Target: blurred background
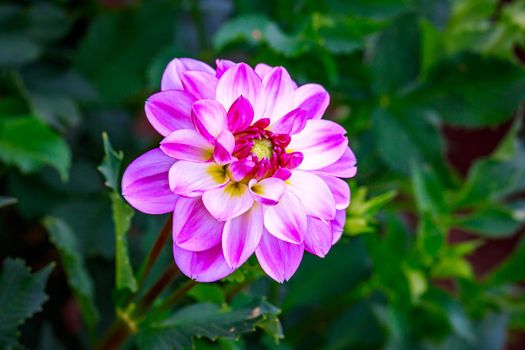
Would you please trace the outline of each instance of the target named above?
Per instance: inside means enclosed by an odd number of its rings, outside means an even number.
[[[0,3],[0,258],[3,262],[0,285],[0,348],[61,349],[88,349],[114,317],[118,294],[114,292],[116,243],[111,204],[103,176],[96,170],[104,156],[102,133],[106,131],[115,149],[123,151],[123,166],[161,140],[144,118],[144,100],[158,90],[164,66],[174,57],[194,57],[214,65],[215,58],[285,66],[298,83],[319,82],[332,94],[327,117],[344,125],[358,160],[359,174],[351,182],[352,200],[343,238],[324,260],[308,255],[291,281],[281,286],[263,276],[254,261],[220,284],[197,286],[181,303],[208,302],[224,305],[244,296],[263,297],[282,311],[275,320],[257,325],[259,330],[236,339],[194,340],[196,349],[525,349],[525,239],[525,155],[523,130],[525,87],[525,1],[500,0],[173,0],[25,1],[13,0]],[[132,268],[137,269],[167,217],[134,214],[126,241]],[[158,277],[173,260],[167,246],[153,275]],[[132,339],[127,348],[146,348]],[[171,344],[157,349],[180,348]]]

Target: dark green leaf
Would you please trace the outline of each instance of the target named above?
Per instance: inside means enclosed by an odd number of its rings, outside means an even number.
[[[423,89],[416,97],[420,101],[436,109],[443,120],[451,124],[465,126],[486,126],[498,124],[511,118],[514,111],[525,97],[525,73],[524,69],[509,62],[500,59],[472,54],[462,54],[437,65],[430,73]]]
[[[264,43],[276,51],[287,56],[295,56],[301,53],[304,49],[302,43],[297,38],[293,38],[282,32],[280,28],[273,22],[264,16],[256,15],[240,16],[223,25],[214,37],[214,45],[217,50],[223,49],[226,45],[239,41],[244,41],[255,46]]]
[[[254,331],[260,322],[278,314],[279,310],[267,302],[263,302],[247,307],[230,310],[221,307],[215,304],[207,303],[199,303],[188,306],[178,311],[171,317],[163,321],[146,324],[137,336],[137,344],[139,349],[158,350],[164,350],[192,348],[192,337],[204,337],[214,340],[221,337],[230,338],[236,338],[241,334]]]
[[[224,303],[226,300],[224,292],[219,286],[212,284],[206,284],[202,283],[199,284],[188,292],[188,295],[198,301],[203,302],[212,302],[220,305]]]
[[[65,142],[51,129],[37,118],[28,116],[17,118],[4,118],[0,119],[0,159],[6,163],[15,165],[20,168],[23,172],[34,172],[44,165],[49,165],[53,167],[57,170],[64,181],[68,178],[68,171],[70,166],[71,158],[70,150]]]
[[[119,187],[119,180],[120,170],[122,162],[124,156],[122,151],[115,151],[110,143],[108,135],[104,132],[102,136],[103,140],[104,152],[104,158],[101,164],[97,169],[104,175],[105,179],[105,185],[114,191],[118,191]]]
[[[91,329],[96,325],[99,317],[99,313],[95,304],[94,299],[93,283],[85,265],[84,259],[79,249],[76,236],[65,222],[59,219],[51,217],[46,217],[43,222],[49,233],[50,241],[55,245],[59,252],[62,264],[66,273],[68,280],[70,286],[76,299],[80,306],[81,312],[84,320]]]
[[[405,174],[409,174],[411,162],[428,162],[439,172],[443,167],[444,161],[442,155],[442,141],[439,133],[436,127],[428,121],[425,114],[419,111],[401,110],[389,110],[377,108],[373,113],[372,118],[373,131],[376,137],[377,147],[379,153],[384,162],[392,169]]]
[[[412,165],[412,187],[418,210],[422,213],[426,213],[426,212],[438,215],[445,213],[448,211],[444,196],[445,194],[445,190],[443,185],[431,167],[414,162]]]
[[[404,15],[393,22],[391,26],[383,30],[371,48],[372,59],[371,66],[374,79],[374,89],[379,94],[392,93],[396,93],[402,88],[407,86],[415,81],[419,74],[420,70],[420,46],[421,37],[419,27],[418,18],[414,15]]]
[[[490,284],[497,284],[495,285],[504,284],[522,282],[525,278],[525,238],[522,237],[519,242],[514,248],[513,252],[504,262],[494,269],[487,279]]]
[[[4,349],[20,348],[17,341],[19,334],[18,328],[23,322],[34,314],[40,311],[43,304],[47,299],[45,292],[46,283],[54,265],[49,265],[37,272],[31,273],[28,268],[22,260],[7,258],[3,263],[0,278],[0,301],[1,305],[0,312],[0,347]]]
[[[89,27],[87,35],[83,37],[75,57],[76,64],[80,71],[90,78],[100,92],[103,99],[108,102],[113,103],[120,102],[142,90],[145,82],[147,66],[155,55],[172,40],[174,33],[174,28],[176,9],[167,2],[148,2],[139,6],[135,6],[125,11],[106,12],[95,19]]]
[[[407,10],[406,0],[378,0],[374,1],[362,0],[355,0],[351,1],[343,0],[331,0],[327,2],[331,8],[337,13],[344,12],[349,12],[353,14],[372,17],[388,17],[398,15]]]
[[[515,233],[520,228],[521,224],[513,215],[512,210],[502,205],[493,205],[479,209],[476,209],[473,213],[456,219],[454,223],[455,226],[464,230],[474,233],[483,237],[494,238],[502,238],[510,236]]]

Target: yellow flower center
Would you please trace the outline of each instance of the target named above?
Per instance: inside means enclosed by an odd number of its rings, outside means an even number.
[[[273,146],[272,142],[268,139],[262,138],[264,139],[257,139],[253,140],[254,145],[251,149],[251,153],[255,155],[259,159],[264,159],[262,158],[270,159],[273,153]]]

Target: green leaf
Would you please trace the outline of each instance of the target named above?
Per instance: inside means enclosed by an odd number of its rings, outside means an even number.
[[[253,332],[260,323],[278,314],[279,310],[267,302],[262,302],[248,306],[230,310],[211,303],[198,303],[187,306],[177,312],[171,317],[162,321],[145,324],[137,336],[137,344],[139,349],[158,350],[164,350],[192,348],[192,337],[204,337],[213,340],[220,338],[235,338],[244,333]]]
[[[507,61],[495,58],[472,54],[462,54],[442,62],[434,67],[429,73],[427,80],[421,90],[415,95],[419,102],[430,106],[439,112],[439,116],[446,122],[455,125],[474,127],[495,125],[504,122],[512,117],[512,113],[525,97],[525,70]]]
[[[169,2],[147,2],[139,6],[134,6],[124,11],[117,11],[105,12],[93,20],[81,42],[75,56],[75,63],[79,70],[87,76],[98,89],[105,100],[110,103],[118,103],[136,94],[142,90],[145,84],[147,67],[153,57],[173,39],[174,33],[173,27],[176,22],[176,9]]]
[[[44,165],[49,165],[55,168],[59,173],[63,181],[67,180],[69,167],[71,162],[71,153],[65,141],[57,134],[40,120],[38,118],[27,116],[28,117],[10,118],[0,118],[0,159],[8,164],[12,164],[20,168],[24,172],[34,172]]]
[[[2,305],[0,309],[0,347],[4,349],[20,348],[17,341],[19,334],[18,328],[22,323],[36,313],[40,311],[43,304],[47,299],[45,292],[46,283],[54,265],[50,264],[37,272],[31,273],[23,260],[8,258],[3,263],[0,278],[0,304]]]
[[[511,209],[501,205],[490,205],[490,206],[475,210],[472,214],[463,216],[454,220],[454,226],[473,233],[483,237],[494,238],[504,238],[513,235],[520,228],[521,224],[518,220],[516,220]]]
[[[519,242],[515,247],[511,255],[502,263],[495,268],[487,278],[488,283],[491,284],[497,285],[521,282],[525,280],[525,237],[522,237]]]
[[[420,213],[431,213],[435,215],[439,215],[448,212],[444,197],[445,190],[440,180],[432,169],[431,167],[414,162],[412,165],[412,183],[413,191],[417,207]]]
[[[0,208],[7,206],[9,206],[17,203],[18,201],[17,199],[12,197],[0,196]]]
[[[112,202],[113,218],[115,226],[116,250],[115,249],[116,261],[116,286],[117,290],[128,289],[133,292],[137,290],[137,284],[130,261],[126,236],[131,224],[131,220],[134,214],[134,210],[122,200],[121,196],[118,193],[114,192],[110,194],[110,196]]]
[[[391,169],[404,174],[410,174],[410,163],[415,162],[430,163],[439,174],[443,173],[444,163],[442,154],[443,144],[440,134],[436,127],[427,120],[427,115],[422,111],[413,111],[406,109],[386,109],[376,108],[372,115],[372,125],[377,144],[377,149],[382,159]]]
[[[363,0],[355,0],[351,1],[343,0],[330,0],[328,3],[332,10],[337,13],[345,12],[344,13],[349,12],[356,15],[371,17],[379,17],[377,18],[396,16],[406,11],[407,9],[406,1],[402,0],[377,0],[373,1]]]
[[[101,164],[97,169],[102,173],[105,178],[105,185],[114,191],[118,191],[119,185],[119,179],[122,162],[124,155],[122,151],[115,151],[110,143],[108,135],[104,132],[102,135],[103,140],[104,152],[104,158]]]
[[[218,286],[213,284],[209,284],[201,283],[196,286],[190,290],[187,294],[189,296],[200,302],[212,302],[220,305],[226,302],[224,291]]]
[[[229,44],[240,41],[246,42],[252,45],[257,45],[264,43],[276,51],[286,56],[296,56],[304,51],[304,47],[300,41],[282,32],[280,28],[273,22],[264,16],[256,15],[248,15],[244,16],[240,16],[228,22],[221,27],[214,37],[214,47],[219,51]]]
[[[417,237],[417,244],[419,249],[422,253],[424,257],[431,258],[430,263],[438,256],[441,250],[445,244],[445,231],[439,227],[437,223],[433,220],[431,216],[427,214],[428,215],[423,215],[421,220],[418,226]]]
[[[371,62],[372,74],[374,78],[373,85],[375,91],[379,94],[392,93],[396,93],[402,88],[415,81],[420,71],[420,44],[421,38],[419,27],[418,18],[412,14],[399,17],[391,26],[383,30],[371,48],[372,60]]]
[[[77,239],[69,226],[63,221],[57,218],[51,217],[47,217],[42,221],[49,233],[50,240],[58,250],[62,264],[66,273],[69,285],[79,305],[84,320],[89,327],[93,329],[99,318],[99,313],[94,300],[94,289],[93,282],[89,274],[85,265],[84,259],[79,249]]]

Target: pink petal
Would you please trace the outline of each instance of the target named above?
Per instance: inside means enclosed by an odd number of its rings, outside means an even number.
[[[291,243],[298,244],[302,243],[303,241],[307,223],[304,207],[300,200],[288,190],[281,198],[278,204],[274,206],[264,206],[264,223],[266,228],[271,234],[280,239]]]
[[[295,90],[294,105],[295,108],[299,107],[304,109],[308,111],[307,119],[318,119],[322,118],[324,113],[329,105],[330,97],[326,90],[321,86],[317,84],[306,84],[301,86]]]
[[[183,249],[193,251],[203,251],[211,248],[220,243],[224,223],[218,221],[212,217],[204,206],[200,198],[183,198],[181,197],[174,209],[173,220],[173,238],[176,245]]]
[[[312,254],[316,255],[320,257],[325,257],[329,251],[332,246],[333,238],[331,224],[323,221],[319,219],[308,216],[308,230],[305,236],[304,244],[306,250]]]
[[[172,212],[178,197],[169,189],[168,174],[169,168],[177,161],[165,155],[160,149],[156,148],[141,155],[130,164],[125,171],[122,180],[122,193],[127,202],[136,209],[147,214],[162,214]]]
[[[286,185],[284,181],[276,177],[272,177],[261,180],[259,183],[254,179],[251,180],[249,184],[251,194],[256,201],[264,205],[276,205],[284,194],[286,190]]]
[[[222,131],[227,129],[227,125],[226,112],[221,104],[214,100],[210,99],[203,99],[205,100],[200,100],[194,103],[192,107],[192,119],[196,129],[207,139],[212,142]]]
[[[304,158],[302,162],[299,166],[299,169],[308,170],[313,170],[320,169],[334,163],[341,158],[347,147],[348,141],[345,135],[346,131],[343,127],[331,121],[325,120],[308,120],[305,127],[300,133],[293,135],[288,148],[303,153]]]
[[[176,244],[173,244],[173,252],[175,261],[180,271],[193,280],[200,282],[214,282],[223,278],[232,273],[235,269],[231,268],[226,262],[224,258],[221,245],[219,244],[208,250],[200,252],[196,252],[188,251],[178,247]]]
[[[216,61],[216,76],[219,80],[224,73],[226,71],[230,68],[236,65],[236,63],[232,61],[228,60],[224,60],[218,59]]]
[[[291,135],[296,134],[302,131],[306,125],[307,117],[306,119],[307,114],[306,110],[299,108],[293,110],[288,113],[282,118],[277,120],[274,124],[270,125],[269,129],[274,133],[279,134],[286,134]]]
[[[264,63],[260,63],[255,66],[255,71],[262,81],[268,72],[269,73],[272,69],[273,67],[268,65]]]
[[[256,119],[261,118],[265,108],[265,104],[262,81],[257,75],[251,67],[243,63],[239,63],[225,72],[218,82],[216,93],[216,100],[218,101],[228,110],[234,102],[241,96],[245,97],[249,101],[253,108]]]
[[[182,91],[164,91],[155,94],[149,97],[145,104],[145,113],[150,123],[161,135],[165,136],[176,130],[185,129],[194,129],[191,120],[191,107],[196,98]]]
[[[250,210],[241,215],[226,221],[223,232],[222,239],[222,243],[223,251],[226,261],[231,267],[236,268],[243,264],[253,253],[259,244],[263,230],[263,218],[262,207],[255,203]]]
[[[218,135],[213,155],[216,163],[222,165],[228,164],[236,159],[232,155],[235,145],[235,139],[232,133],[228,130],[224,130]]]
[[[333,176],[325,175],[320,173],[316,175],[318,175],[328,186],[334,198],[335,202],[335,208],[339,210],[345,209],[349,206],[350,202],[350,188],[347,182]]]
[[[264,116],[270,118],[270,120],[275,121],[281,118],[293,109],[294,92],[295,88],[291,78],[286,69],[279,67],[275,67],[263,77],[264,94],[266,101],[266,106]]]
[[[182,74],[181,79],[184,90],[195,97],[197,99],[210,99],[215,97],[216,89],[218,81],[214,74],[209,73],[200,71],[187,71]]]
[[[331,221],[331,225],[333,234],[333,238],[332,245],[338,242],[342,235],[344,231],[344,227],[346,220],[346,210],[337,210],[335,219]]]
[[[280,283],[282,283],[290,279],[296,271],[299,266],[303,256],[304,248],[304,244],[294,244],[278,239],[267,231],[265,229],[258,246],[255,252],[259,263],[261,267],[271,278]]]
[[[163,74],[161,82],[161,91],[170,90],[183,90],[181,78],[182,73],[189,70],[192,71],[201,71],[206,72],[210,74],[215,74],[214,70],[210,66],[203,62],[190,58],[176,58],[171,61],[167,66]]]
[[[348,146],[345,151],[341,157],[337,161],[332,164],[322,168],[315,171],[320,172],[329,175],[345,178],[350,178],[356,175],[357,169],[356,162],[356,158],[351,149]]]
[[[198,196],[205,191],[221,187],[228,183],[229,179],[223,167],[213,163],[200,163],[188,161],[179,161],[172,166],[169,170],[169,183],[172,191],[180,195],[189,197]]]
[[[251,160],[246,158],[244,159],[234,162],[229,165],[229,170],[231,174],[232,179],[235,181],[240,181],[254,169],[255,163]]]
[[[306,214],[327,220],[332,220],[335,216],[335,200],[327,184],[318,176],[312,173],[296,170],[292,170],[292,176],[287,181],[288,187],[288,191],[294,194],[300,201],[306,210]]]
[[[250,209],[253,203],[253,199],[251,196],[247,185],[239,182],[231,182],[226,186],[205,192],[202,197],[204,204],[210,213],[219,221],[225,221],[240,215]]]
[[[228,127],[230,131],[234,133],[242,131],[250,126],[253,120],[254,116],[254,112],[252,106],[248,100],[241,95],[231,106],[227,113]]]
[[[162,151],[171,157],[181,160],[187,160],[199,162],[206,162],[213,156],[213,145],[210,143],[195,130],[184,129],[186,130],[181,130],[175,131],[163,139],[160,144],[160,147]]]

